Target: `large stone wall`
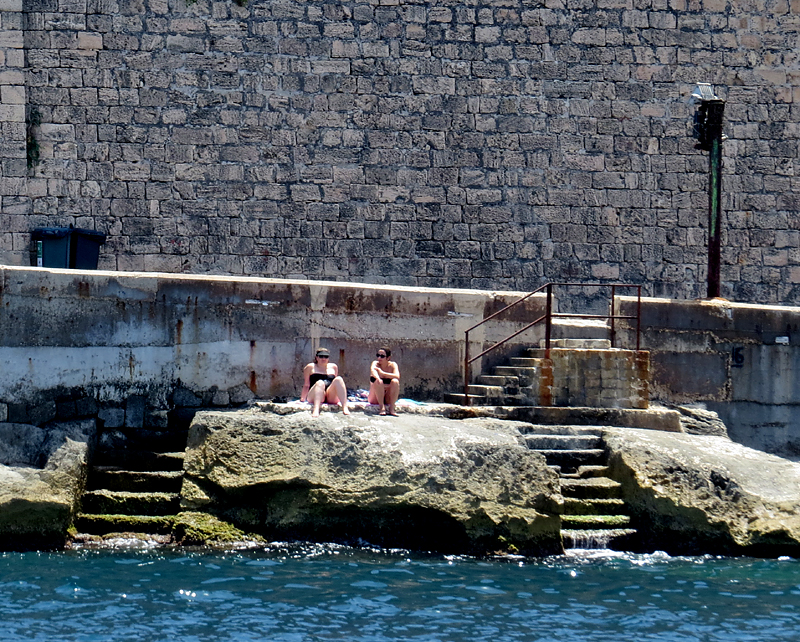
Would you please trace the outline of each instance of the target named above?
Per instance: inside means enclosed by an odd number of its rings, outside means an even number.
[[[108,233],[99,266],[110,269],[270,276],[413,285],[529,290],[551,279],[642,282],[648,294],[683,298],[703,295],[706,277],[707,155],[693,147],[689,94],[696,81],[712,82],[726,103],[722,296],[749,302],[800,302],[798,139],[800,128],[797,43],[800,0],[448,0],[344,2],[253,0],[245,3],[171,0],[0,0],[1,99],[0,262],[28,265],[31,228],[71,224]],[[29,116],[39,114],[41,125],[27,127],[41,158],[32,170],[25,169],[25,129],[19,114],[23,95]],[[24,87],[19,81],[23,35],[26,72]]]

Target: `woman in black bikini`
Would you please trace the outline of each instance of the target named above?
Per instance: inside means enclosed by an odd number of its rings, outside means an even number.
[[[312,417],[318,417],[320,413],[320,407],[322,403],[335,404],[340,403],[342,407],[342,412],[345,416],[350,414],[347,404],[347,393],[346,386],[341,376],[338,375],[338,365],[329,362],[329,351],[325,348],[319,348],[316,352],[313,362],[306,365],[303,370],[304,376],[304,387],[299,401],[307,401],[313,404]]]
[[[380,347],[377,352],[377,360],[372,362],[370,370],[370,387],[368,398],[369,404],[379,404],[379,415],[386,415],[388,405],[388,415],[397,416],[395,404],[399,396],[399,382],[400,378],[399,367],[396,362],[390,361],[391,350],[385,347]]]

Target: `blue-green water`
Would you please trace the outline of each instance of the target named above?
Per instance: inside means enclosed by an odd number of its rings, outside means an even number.
[[[221,554],[179,551],[92,551],[0,554],[0,640],[94,640],[179,641],[260,640],[292,642],[334,640],[359,642],[510,641],[728,641],[800,640],[800,561],[791,559],[672,558],[662,555],[626,555],[599,552],[543,559],[486,560],[417,556],[401,552],[368,551],[328,546],[287,547],[275,545],[259,552]]]

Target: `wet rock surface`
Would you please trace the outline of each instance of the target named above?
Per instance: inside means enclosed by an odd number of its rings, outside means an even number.
[[[557,477],[540,454],[527,450],[515,422],[489,418],[461,420],[411,414],[384,418],[355,413],[349,416],[329,412],[314,420],[307,411],[285,415],[255,410],[232,412],[210,411],[197,413],[190,430],[182,495],[182,509],[209,511],[243,529],[269,537],[372,544],[442,552],[488,553],[503,549],[536,555],[561,552],[560,524],[561,498]]]
[[[662,550],[674,554],[742,554],[760,556],[799,555],[800,551],[800,464],[737,444],[724,437],[691,435],[630,429],[610,428],[603,432],[609,455],[610,476],[622,483],[621,495],[628,505],[645,548]]]
[[[95,419],[50,424],[43,428],[24,424],[0,424],[0,550],[21,550],[59,547],[65,543],[69,526],[85,486],[87,466],[96,432]]]

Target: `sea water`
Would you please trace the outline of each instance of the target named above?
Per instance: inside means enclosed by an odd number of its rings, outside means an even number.
[[[85,551],[0,554],[0,641],[92,641],[96,640],[177,641],[263,640],[291,642],[341,640],[356,642],[515,641],[540,642],[652,640],[678,642],[800,640],[800,560],[783,558],[778,560],[621,554],[594,550],[547,558],[472,559],[342,547],[274,544],[257,551],[221,553],[154,550]]]

